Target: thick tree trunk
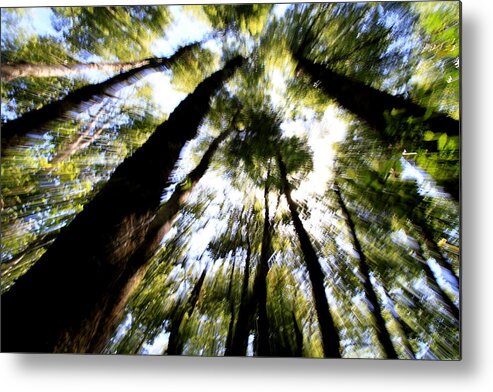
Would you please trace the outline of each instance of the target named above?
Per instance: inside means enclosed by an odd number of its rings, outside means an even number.
[[[247,252],[245,260],[245,265],[242,286],[240,305],[237,319],[231,346],[226,346],[225,356],[245,356],[247,352],[248,339],[251,323],[251,308],[252,308],[248,289],[250,276],[251,245],[248,237],[249,233],[247,231]]]
[[[145,60],[123,63],[92,63],[60,64],[44,64],[22,63],[2,63],[0,66],[0,74],[3,81],[8,82],[21,77],[33,77],[37,78],[48,77],[63,77],[81,74],[89,71],[112,72],[123,72],[133,68],[144,66],[154,59],[143,59]]]
[[[180,328],[186,315],[191,316],[198,301],[207,272],[207,268],[205,268],[195,285],[186,304],[182,308],[171,322],[171,326],[167,349],[166,350],[166,355],[180,355],[183,350],[184,342],[181,338],[180,332]]]
[[[309,75],[313,83],[317,83],[329,97],[336,99],[339,104],[365,121],[372,127],[381,132],[386,128],[387,124],[385,113],[389,113],[394,109],[405,109],[405,115],[424,119],[427,109],[409,100],[399,96],[395,96],[368,86],[363,83],[332,71],[324,65],[318,64],[299,55],[295,54],[299,68]],[[423,122],[433,131],[445,133],[451,136],[458,136],[460,128],[459,122],[442,113],[435,113]]]
[[[188,175],[184,182],[178,185],[168,201],[162,205],[150,225],[144,240],[127,263],[127,274],[122,277],[118,285],[114,288],[111,296],[107,296],[98,309],[97,318],[90,324],[94,338],[88,349],[89,352],[100,352],[117,326],[124,312],[124,308],[130,297],[144,276],[149,266],[149,262],[160,246],[162,240],[171,228],[179,212],[193,190],[208,168],[211,160],[218,147],[232,131],[232,127],[222,133],[212,142],[196,167]]]
[[[269,333],[269,325],[267,313],[267,277],[269,269],[269,260],[272,254],[271,237],[271,228],[269,214],[269,188],[270,166],[269,168],[264,190],[264,223],[260,257],[258,262],[255,280],[255,288],[254,293],[256,302],[255,307],[257,310],[257,323],[256,350],[256,356],[267,356],[271,355]]]
[[[299,239],[312,288],[318,320],[321,332],[323,348],[325,357],[334,358],[340,358],[340,346],[339,335],[329,310],[329,306],[326,294],[324,281],[325,277],[321,267],[315,250],[299,216],[297,204],[293,200],[291,196],[291,189],[287,177],[287,170],[279,152],[277,158],[280,174],[282,190],[286,198],[292,217],[294,227]]]
[[[376,294],[370,279],[370,273],[366,258],[356,233],[355,225],[345,204],[340,190],[336,182],[334,190],[344,219],[347,225],[351,239],[351,241],[359,257],[358,267],[363,279],[363,285],[366,298],[368,301],[370,306],[370,310],[375,319],[377,336],[387,358],[392,359],[397,359],[398,356],[395,350],[389,333],[387,329],[385,321],[382,314],[382,309],[380,305]]]
[[[131,85],[152,71],[157,71],[164,68],[168,68],[175,62],[190,52],[199,43],[195,43],[181,48],[171,57],[163,59],[154,59],[143,65],[112,77],[104,82],[85,86],[70,93],[65,97],[57,101],[52,102],[39,109],[30,111],[15,119],[2,124],[1,130],[2,146],[2,151],[7,148],[12,147],[20,143],[23,137],[30,133],[35,133],[42,134],[49,130],[49,124],[53,121],[72,118],[74,113],[81,112],[96,102],[101,102],[106,96],[112,96],[123,87]]]
[[[62,231],[54,243],[42,257],[2,298],[2,350],[7,351],[34,352],[88,352],[111,321],[107,322],[107,314],[127,300],[133,288],[145,271],[146,258],[132,257],[137,251],[149,255],[140,246],[156,238],[170,220],[170,211],[167,206],[154,218],[158,210],[163,189],[168,185],[168,178],[175,165],[184,144],[195,136],[199,125],[209,108],[210,99],[243,61],[239,56],[227,63],[224,69],[215,73],[201,83],[194,92],[181,102],[166,122],[159,126],[145,144],[120,165],[103,188],[75,219]]]

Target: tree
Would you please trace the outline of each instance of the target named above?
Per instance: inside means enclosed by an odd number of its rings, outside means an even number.
[[[252,305],[252,300],[249,293],[250,267],[252,252],[252,246],[249,237],[250,233],[247,229],[246,237],[247,251],[245,259],[245,264],[241,289],[240,305],[234,329],[234,332],[229,345],[226,343],[225,356],[245,356],[247,351],[248,335],[251,323]]]
[[[267,312],[267,277],[269,269],[269,260],[272,255],[271,234],[271,227],[269,211],[269,199],[270,165],[268,166],[264,189],[264,219],[262,236],[261,251],[258,263],[254,285],[254,305],[258,319],[257,320],[257,330],[256,353],[260,356],[270,356],[270,344],[269,337],[270,333],[269,322]]]
[[[182,353],[183,347],[183,343],[180,339],[179,331],[182,324],[187,314],[189,318],[190,317],[196,305],[199,298],[202,287],[207,273],[207,269],[204,269],[201,275],[197,281],[184,307],[183,305],[171,322],[171,327],[169,339],[168,346],[166,350],[166,354],[171,355],[177,355]]]
[[[363,277],[363,282],[365,293],[371,309],[376,321],[376,326],[378,338],[384,349],[387,358],[392,359],[397,359],[398,357],[393,345],[391,338],[386,326],[386,323],[382,315],[382,311],[376,294],[370,279],[370,271],[367,264],[366,258],[356,234],[355,226],[351,219],[349,212],[342,197],[341,192],[336,182],[334,185],[334,192],[336,195],[343,217],[347,224],[352,241],[359,258],[359,269]]]
[[[56,154],[50,161],[50,165],[56,165],[65,160],[78,151],[88,146],[100,137],[101,133],[110,125],[106,124],[98,126],[99,119],[102,115],[106,114],[105,111],[110,111],[107,109],[108,103],[103,100],[97,112],[92,117],[91,122],[86,126],[84,131],[79,134],[74,140],[68,143],[60,150]]]
[[[270,4],[243,4],[241,5],[206,5],[202,7],[203,12],[205,13],[210,22],[215,28],[223,30],[231,30],[235,32],[247,33],[257,37],[261,32],[268,18],[272,5]]]
[[[317,315],[320,326],[325,356],[331,358],[340,358],[339,336],[330,313],[326,294],[324,284],[325,277],[321,267],[315,250],[299,216],[298,207],[291,196],[291,187],[287,178],[287,168],[282,157],[281,152],[278,152],[277,159],[278,168],[279,168],[282,190],[287,201],[292,218],[294,227],[298,237],[308,271],[314,297]]]
[[[458,4],[357,3],[243,5],[100,7],[2,10],[2,73],[9,78],[26,67],[35,72],[5,82],[2,89],[3,150],[1,207],[2,343],[6,351],[195,355],[445,359],[460,359],[460,207],[457,202],[460,169]],[[129,66],[101,83],[90,82],[91,72],[78,72],[85,65]],[[170,57],[171,49],[193,40],[202,43],[186,46]],[[28,17],[40,19],[29,26]]]
[[[207,170],[214,154],[222,142],[233,132],[237,115],[241,111],[238,109],[229,128],[214,139],[202,157],[200,162],[176,188],[169,198],[159,209],[150,224],[144,239],[127,262],[126,275],[122,276],[118,285],[113,288],[113,295],[105,299],[99,306],[98,314],[99,320],[97,325],[93,325],[95,338],[89,347],[89,352],[100,352],[104,345],[115,328],[123,312],[123,308],[149,268],[149,262],[157,251],[163,238],[170,230],[178,214],[196,185]]]
[[[126,63],[102,63],[62,64],[64,65],[52,64],[8,63],[2,63],[0,70],[2,78],[5,82],[9,82],[17,78],[28,77],[34,77],[38,78],[43,77],[65,77],[71,75],[78,74],[90,71],[96,71],[118,73],[126,71],[133,68],[138,68],[150,62],[147,60],[137,61]]]
[[[90,7],[59,7],[53,8],[55,29],[61,32],[72,50],[93,53],[105,59],[136,59],[144,57],[148,57],[153,40],[163,34],[172,21],[172,16],[167,7],[146,5],[142,6],[116,7],[112,6]]]
[[[434,177],[445,190],[457,200],[459,195],[457,163],[459,159],[458,148],[460,129],[458,120],[427,105],[423,106],[417,103],[424,100],[416,90],[405,91],[407,96],[412,95],[414,101],[404,95],[390,94],[383,88],[376,88],[382,79],[389,85],[388,76],[397,64],[389,47],[391,34],[396,34],[395,28],[381,28],[386,22],[379,22],[372,4],[357,8],[343,5],[334,5],[330,13],[323,9],[314,16],[314,9],[310,8],[295,12],[291,16],[292,20],[309,19],[301,33],[288,29],[286,33],[291,37],[290,47],[297,65],[297,76],[306,75],[306,82],[321,90],[331,99],[369,125],[399,154],[406,150],[417,151],[417,162]],[[389,13],[388,19],[396,17],[402,18],[404,30],[411,30],[406,25],[416,24],[416,17],[406,6],[390,5],[377,12]],[[354,61],[341,67],[341,60],[351,59],[354,53],[350,49],[354,42],[358,43],[358,58],[364,58],[364,62]],[[371,48],[377,57],[362,56],[360,48]],[[377,20],[369,31],[365,25],[371,19]],[[402,53],[405,62],[412,55],[408,53]],[[411,40],[411,33],[399,31],[401,35],[407,35]],[[329,29],[324,28],[324,23],[330,25]],[[378,73],[373,73],[376,63]],[[342,15],[343,24],[337,19]],[[405,75],[400,67],[396,70]],[[455,7],[450,7],[453,16]],[[326,33],[333,30],[333,36]],[[457,35],[451,31],[452,37]]]
[[[233,297],[234,276],[235,270],[235,264],[236,260],[234,260],[231,269],[231,273],[229,279],[229,284],[227,296],[230,301],[230,314],[231,314],[225,346],[225,355],[228,350],[231,350],[231,347],[233,338],[235,322],[235,316],[236,312],[235,305],[235,301]]]
[[[149,228],[149,223],[158,208],[160,196],[183,145],[196,134],[197,128],[208,109],[210,98],[242,62],[243,58],[237,57],[228,62],[222,70],[218,71],[203,81],[190,96],[181,103],[166,122],[159,126],[145,144],[119,167],[108,182],[98,194],[60,235],[55,242],[37,263],[2,297],[2,315],[6,321],[3,325],[2,334],[9,337],[8,341],[4,338],[4,349],[8,351],[35,351],[39,352],[62,351],[85,351],[93,340],[94,322],[98,321],[99,304],[112,296],[112,291],[121,287],[121,280],[126,281],[128,260],[144,240]],[[25,331],[31,320],[37,320],[41,312],[50,320],[27,338]],[[67,251],[77,246],[85,238],[86,244],[68,264],[65,257]],[[33,300],[29,293],[47,285],[48,289],[39,290],[44,293]],[[24,310],[22,317],[16,319],[17,306]],[[168,147],[163,157],[163,145]],[[108,247],[110,237],[112,246]]]
[[[320,86],[329,97],[337,100],[337,102],[381,133],[385,134],[389,121],[387,116],[398,116],[405,120],[414,118],[421,119],[423,128],[435,132],[444,133],[450,136],[459,136],[459,122],[442,113],[427,114],[427,109],[418,105],[407,99],[380,91],[357,81],[335,73],[326,66],[316,63],[295,53],[295,57],[298,61],[299,67],[310,76],[311,82]],[[405,138],[407,135],[397,135]]]
[[[199,44],[195,43],[181,48],[170,58],[160,59],[154,59],[147,61],[142,65],[136,62],[137,67],[123,73],[117,75],[101,83],[85,86],[70,93],[62,99],[48,104],[39,109],[34,110],[24,114],[20,117],[2,124],[2,145],[4,150],[15,145],[20,142],[20,138],[31,132],[46,132],[48,124],[53,121],[72,117],[74,112],[76,112],[87,106],[92,104],[92,101],[101,101],[104,97],[113,95],[124,86],[129,85],[140,79],[150,71],[156,71],[161,69],[168,68],[176,61],[193,49],[193,48]]]
[[[338,163],[337,176],[344,185],[345,193],[350,196],[353,221],[363,233],[359,236],[365,240],[368,258],[378,270],[379,279],[383,284],[383,290],[389,290],[398,279],[391,271],[397,266],[406,270],[412,270],[406,284],[412,286],[416,280],[423,279],[427,282],[427,296],[420,300],[417,295],[412,301],[416,303],[433,300],[432,312],[439,312],[447,320],[441,334],[451,334],[449,329],[459,321],[459,312],[449,292],[444,289],[442,278],[446,279],[454,290],[458,289],[453,278],[454,274],[450,269],[448,261],[442,260],[443,268],[442,273],[432,271],[429,262],[430,257],[439,258],[434,252],[427,251],[425,239],[419,226],[423,225],[428,231],[429,240],[432,236],[430,228],[435,220],[441,220],[454,202],[442,197],[435,197],[436,201],[431,202],[418,193],[417,184],[399,179],[399,172],[403,169],[393,160],[389,150],[381,147],[383,142],[363,128],[355,128],[338,152]],[[405,335],[419,336],[428,333],[424,331],[417,332],[417,326],[409,327],[409,322],[399,315],[405,312],[395,310],[403,304],[400,300],[393,308],[392,316],[401,327]],[[398,253],[394,256],[391,249],[397,243],[409,252],[409,259]],[[429,204],[448,205],[448,208],[441,211],[429,208]],[[393,245],[383,245],[385,237],[392,239]],[[396,256],[400,258],[390,262],[383,262],[382,258],[391,259]],[[446,230],[450,230],[450,225],[454,221],[447,221]],[[432,316],[421,310],[423,318]],[[377,246],[381,252],[377,257],[375,253]],[[370,215],[362,218],[362,211]],[[364,135],[360,140],[355,134]],[[429,248],[436,249],[432,242]],[[408,352],[413,352],[407,347]]]

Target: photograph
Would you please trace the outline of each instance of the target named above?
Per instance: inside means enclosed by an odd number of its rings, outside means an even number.
[[[1,263],[1,353],[56,353],[153,356],[313,358],[438,361],[462,360],[461,157],[461,22],[462,4],[458,1],[343,1],[318,3],[170,4],[1,7]]]

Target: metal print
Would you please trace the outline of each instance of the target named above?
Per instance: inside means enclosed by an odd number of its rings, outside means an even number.
[[[2,143],[1,346],[2,352],[407,359],[460,360],[460,158],[460,2],[449,1],[430,2],[357,2],[220,5],[165,5],[5,8],[1,10]]]

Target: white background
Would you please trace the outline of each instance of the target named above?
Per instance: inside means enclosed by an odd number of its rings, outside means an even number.
[[[128,356],[36,355],[0,354],[0,387],[4,391],[29,389],[34,390],[98,392],[103,391],[189,390],[202,391],[212,390],[233,392],[247,390],[299,391],[303,392],[315,390],[346,391],[452,391],[493,391],[493,309],[491,289],[493,274],[493,241],[491,195],[493,176],[490,166],[493,153],[493,127],[488,123],[493,119],[492,80],[493,64],[492,60],[493,36],[492,1],[480,0],[463,0],[463,48],[462,52],[463,86],[463,148],[462,152],[463,166],[462,194],[463,208],[463,277],[462,282],[463,314],[463,360],[459,362],[412,362],[406,361],[255,359],[135,357]],[[104,4],[104,1],[56,1],[47,2],[2,0],[2,6],[65,5]],[[137,4],[138,0],[128,1],[119,0],[107,4]]]

